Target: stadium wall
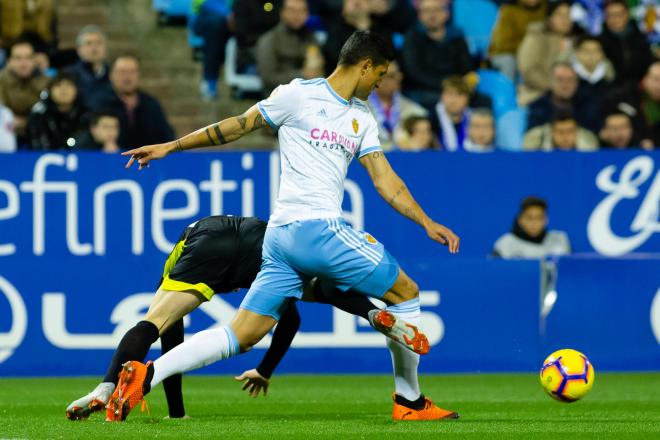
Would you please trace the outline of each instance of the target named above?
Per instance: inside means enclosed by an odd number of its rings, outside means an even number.
[[[486,371],[534,371],[548,352],[567,346],[585,351],[599,370],[660,370],[660,153],[640,153],[439,154],[430,152],[417,154],[389,154],[390,161],[431,216],[453,228],[463,238],[460,256],[449,256],[444,248],[428,240],[422,230],[394,212],[375,192],[365,172],[357,164],[350,168],[344,203],[346,219],[357,228],[367,230],[384,243],[420,285],[424,326],[434,347],[420,365],[423,372]],[[19,154],[0,157],[0,376],[102,374],[116,344],[147,308],[167,254],[184,227],[199,217],[212,214],[256,215],[266,219],[277,191],[279,167],[275,153],[182,154],[157,163],[140,172],[123,169],[124,158],[98,154]],[[323,305],[302,305],[302,328],[278,372],[388,372],[391,363],[381,336],[372,332],[365,322]],[[494,241],[510,227],[521,197],[538,195],[549,200],[550,227],[568,232],[576,255],[553,262],[557,267],[556,301],[550,301],[540,289],[543,272],[538,261],[499,261],[488,257]],[[243,295],[239,293],[214,298],[186,321],[188,334],[229,320]],[[236,359],[210,367],[203,372],[233,373],[256,366],[264,350],[258,349]]]

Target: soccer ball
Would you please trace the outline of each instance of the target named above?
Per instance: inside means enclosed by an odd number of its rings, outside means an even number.
[[[562,349],[555,352],[548,356],[544,362],[540,372],[540,380],[543,387],[548,394],[553,398],[559,401],[567,403],[577,401],[583,397],[589,392],[593,385],[595,377],[595,372],[591,363],[585,355],[575,350],[569,349]]]

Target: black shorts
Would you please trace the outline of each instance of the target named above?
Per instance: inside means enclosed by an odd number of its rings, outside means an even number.
[[[161,289],[173,291],[193,291],[199,293],[209,300],[214,294],[229,292],[235,289],[249,286],[258,273],[261,263],[261,246],[266,223],[254,218],[218,216],[204,218],[185,230],[165,263]]]

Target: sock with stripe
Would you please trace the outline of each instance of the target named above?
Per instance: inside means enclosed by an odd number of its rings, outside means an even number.
[[[387,337],[386,342],[391,354],[394,372],[395,386],[396,395],[400,396],[411,402],[416,402],[421,397],[421,393],[418,381],[417,371],[419,363],[419,355],[411,351]],[[387,310],[399,318],[419,327],[420,321],[420,308],[419,297],[405,302],[387,307]]]
[[[170,376],[204,367],[220,360],[229,358],[238,355],[240,351],[239,343],[232,329],[228,325],[223,327],[206,330],[197,333],[187,340],[166,353],[154,362],[154,374],[150,383],[151,390],[166,378]]]

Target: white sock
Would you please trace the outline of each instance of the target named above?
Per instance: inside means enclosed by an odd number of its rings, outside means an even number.
[[[207,366],[220,360],[232,357],[240,353],[239,343],[232,329],[227,326],[206,330],[197,333],[183,343],[177,346],[160,357],[154,363],[154,375],[150,383],[152,389],[166,378],[176,374],[182,373]]]
[[[389,338],[386,338],[386,342],[390,351],[393,365],[395,384],[395,393],[408,400],[413,401],[417,400],[421,394],[419,385],[417,372],[420,355],[413,352]],[[414,299],[388,307],[387,310],[399,318],[419,327],[420,321],[420,307],[419,298]]]

